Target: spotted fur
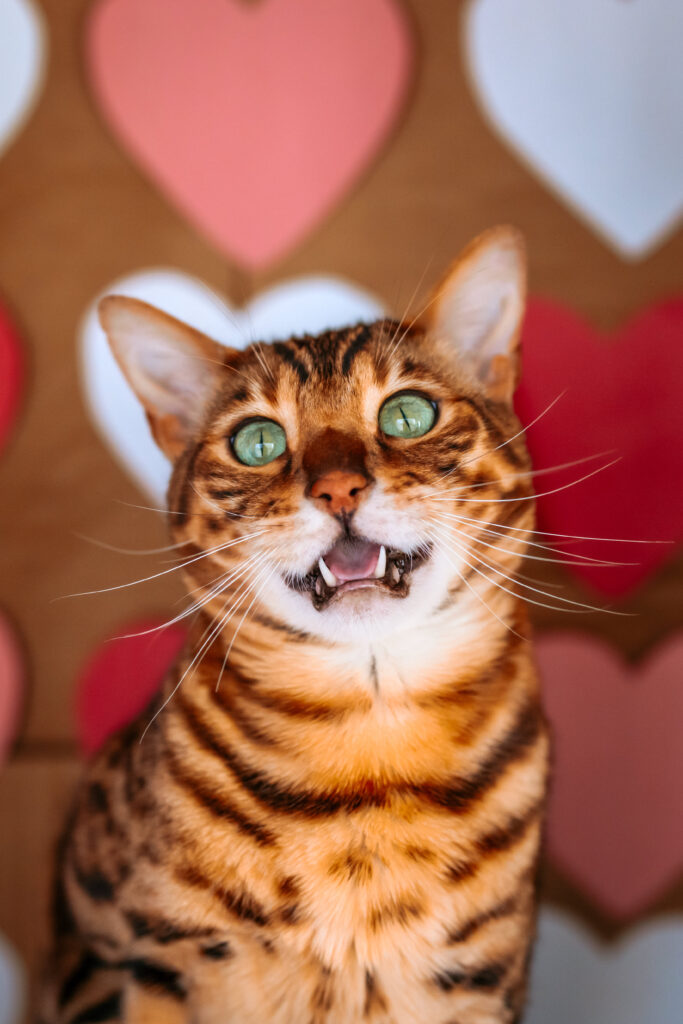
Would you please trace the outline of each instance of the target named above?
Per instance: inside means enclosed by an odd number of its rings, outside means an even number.
[[[108,743],[87,769],[61,846],[55,904],[56,946],[43,1004],[43,1024],[91,1024],[108,1021],[183,1024],[409,1024],[511,1024],[521,1019],[534,925],[534,888],[546,783],[548,743],[530,650],[526,612],[515,580],[527,534],[506,532],[491,523],[530,531],[535,523],[529,462],[509,398],[516,328],[511,329],[508,354],[478,370],[443,335],[438,319],[409,325],[386,320],[235,351],[213,348],[211,396],[182,444],[176,427],[147,405],[153,431],[176,461],[168,500],[171,540],[185,543],[183,574],[198,608],[185,649],[154,707]],[[313,599],[316,560],[345,530],[386,545],[396,582],[345,594],[318,609]],[[406,440],[381,435],[376,420],[383,400],[404,389],[430,396],[439,410],[436,424],[424,437]],[[255,469],[237,462],[230,441],[241,422],[262,415],[284,426],[288,450],[272,463]],[[311,483],[333,469],[362,474],[367,482],[353,511],[332,516],[311,493]],[[469,287],[462,268],[511,238],[502,228],[466,253],[441,295]],[[215,584],[246,565],[219,593]]]

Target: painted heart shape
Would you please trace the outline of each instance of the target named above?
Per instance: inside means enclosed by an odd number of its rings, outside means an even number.
[[[110,735],[131,721],[144,710],[158,690],[167,672],[182,648],[186,635],[185,629],[177,624],[160,630],[165,620],[157,617],[126,623],[90,657],[79,676],[76,693],[76,715],[78,736],[81,748],[87,756],[95,753]]]
[[[474,90],[491,125],[525,162],[613,248],[625,258],[641,259],[675,229],[683,213],[683,65],[679,57],[683,30],[683,5],[669,0],[575,0],[571,4],[561,0],[473,0],[466,10],[465,33],[468,63]]]
[[[4,0],[0,7],[0,154],[6,149],[20,130],[33,108],[43,84],[46,64],[46,33],[42,14],[31,0]]]
[[[19,1024],[24,1016],[26,989],[26,976],[24,967],[16,952],[5,937],[0,933],[0,1024]]]
[[[536,645],[546,708],[555,736],[555,766],[548,830],[548,852],[559,867],[611,916],[624,919],[644,909],[676,880],[683,866],[683,685],[683,634],[672,639],[638,667],[625,666],[611,650],[595,640],[577,633],[543,636]]]
[[[548,908],[541,911],[538,939],[532,972],[530,1003],[524,1024],[672,1024],[679,1019],[683,999],[683,975],[679,967],[683,959],[683,919],[676,917],[662,918],[630,931],[625,939],[609,945],[599,943],[567,916]]]
[[[622,461],[580,484],[539,498],[539,520],[545,530],[571,535],[677,542],[683,537],[683,310],[683,300],[667,302],[651,308],[609,338],[601,335],[569,310],[535,299],[530,305],[523,332],[523,377],[515,404],[523,422],[530,424],[537,416],[541,417],[526,436],[537,469],[612,450]],[[626,595],[673,554],[671,543],[622,545],[607,543],[568,547],[567,552],[581,551],[595,558],[638,563],[619,567],[576,566],[571,570],[595,588],[608,595]],[[591,464],[536,478],[539,495],[580,478],[593,469]],[[541,416],[551,402],[562,394],[558,404]]]
[[[5,617],[0,614],[0,767],[4,764],[16,736],[23,706],[25,679],[25,671],[22,653],[14,631]]]
[[[387,138],[405,101],[412,70],[412,41],[404,13],[393,0],[266,0],[255,4],[235,0],[100,0],[93,10],[87,34],[87,62],[92,87],[104,117],[119,140],[177,208],[221,251],[251,268],[260,268],[279,258],[320,222],[359,176]]]
[[[266,341],[308,331],[313,332],[362,320],[372,320],[384,315],[381,305],[369,294],[341,280],[330,277],[311,277],[295,279],[281,284],[260,294],[243,310],[233,310],[198,280],[173,270],[146,270],[115,281],[105,291],[133,296],[152,303],[224,343],[240,348],[257,339]],[[113,358],[95,312],[96,299],[85,316],[81,330],[81,348],[84,386],[92,417],[104,439],[122,464],[159,507],[163,506],[170,473],[169,463],[153,442],[143,412]]]
[[[8,312],[0,305],[0,453],[9,436],[10,431],[16,419],[20,405],[23,382],[23,364],[21,342]]]

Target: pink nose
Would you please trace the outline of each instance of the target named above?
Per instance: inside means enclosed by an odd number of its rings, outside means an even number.
[[[319,506],[334,516],[340,513],[350,513],[356,510],[360,502],[362,494],[369,482],[365,476],[357,472],[352,472],[341,470],[331,470],[316,480],[311,488],[310,494]]]

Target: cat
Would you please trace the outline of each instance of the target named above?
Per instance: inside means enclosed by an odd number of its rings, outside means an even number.
[[[100,318],[120,367],[144,408],[155,440],[174,465],[168,499],[170,532],[196,613],[185,648],[154,706],[106,744],[88,767],[61,844],[54,909],[55,949],[44,994],[42,1024],[124,1021],[130,1024],[510,1024],[522,1018],[535,922],[535,879],[544,811],[549,745],[531,652],[526,611],[514,581],[535,521],[530,462],[511,401],[519,375],[519,335],[525,300],[525,252],[519,232],[501,226],[475,238],[451,268],[419,319],[405,322],[386,320],[232,351],[137,299],[109,295],[100,304]]]

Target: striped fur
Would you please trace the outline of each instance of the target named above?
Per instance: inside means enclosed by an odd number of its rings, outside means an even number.
[[[546,785],[548,742],[528,640],[527,615],[513,582],[525,547],[486,527],[493,522],[531,531],[534,518],[528,459],[510,403],[468,370],[431,328],[384,321],[224,354],[202,424],[177,456],[170,492],[170,526],[173,542],[187,541],[185,575],[192,598],[206,601],[192,622],[188,643],[156,706],[107,744],[87,770],[61,847],[55,905],[56,947],[43,1005],[43,1024],[85,1024],[98,1021],[194,1024],[408,1024],[488,1024],[520,1020],[534,927],[534,887]],[[361,466],[370,482],[350,529],[417,559],[396,590],[353,590],[318,611],[304,582],[310,568],[349,524],[324,512],[310,498],[310,481],[330,467]],[[438,420],[431,433],[410,442],[384,437],[377,429],[377,410],[388,395],[408,389],[426,393],[438,403]],[[228,440],[239,422],[257,414],[279,421],[287,432],[288,450],[272,464],[256,469],[235,462]],[[249,558],[253,563],[219,595],[214,582]],[[444,511],[472,519],[448,535]],[[243,591],[238,613],[211,632]],[[202,553],[253,534],[252,538],[202,557]]]

